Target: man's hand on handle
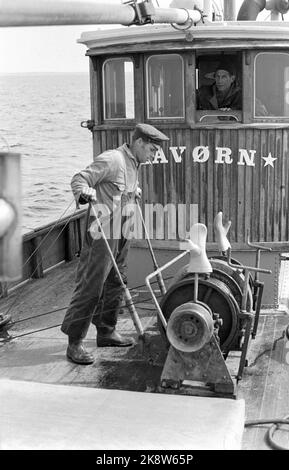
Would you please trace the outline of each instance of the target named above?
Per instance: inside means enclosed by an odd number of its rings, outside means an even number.
[[[135,197],[138,202],[141,198],[142,196],[142,189],[140,187],[136,187],[138,188],[135,190]]]
[[[85,204],[89,202],[96,202],[96,191],[94,188],[86,187],[88,188],[84,188],[81,192],[79,199],[80,204]]]

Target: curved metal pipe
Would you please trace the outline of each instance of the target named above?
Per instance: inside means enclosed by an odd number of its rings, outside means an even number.
[[[266,9],[276,13],[276,14],[280,13],[281,14],[285,14],[288,12],[289,8],[289,0],[266,0]]]
[[[260,12],[265,9],[266,5],[266,0],[244,0],[243,4],[242,4],[237,17],[237,21],[255,21]]]
[[[289,1],[287,0],[276,0],[276,6],[278,11],[282,14],[286,14],[288,12],[289,8]]]

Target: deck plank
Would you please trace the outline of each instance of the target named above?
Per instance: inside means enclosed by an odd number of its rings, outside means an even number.
[[[288,315],[280,313],[271,313],[261,315],[260,322],[260,330],[255,341],[251,342],[248,367],[245,370],[244,379],[240,383],[238,396],[246,399],[246,420],[283,418],[288,413],[289,405],[288,387],[289,381],[289,366],[286,362],[284,352],[286,348],[286,339],[283,335],[285,328],[288,324]],[[264,450],[270,448],[263,438],[269,425],[264,425],[256,427],[247,428],[244,434],[243,443],[243,449],[255,449]],[[288,438],[285,433],[281,438],[286,442]]]

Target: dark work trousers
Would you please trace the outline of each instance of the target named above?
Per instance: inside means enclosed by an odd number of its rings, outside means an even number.
[[[62,332],[75,339],[83,339],[86,335],[91,322],[96,326],[99,333],[104,334],[112,332],[115,328],[123,297],[123,290],[117,275],[107,248],[103,239],[95,239],[91,237],[90,233],[86,232],[80,257],[76,278],[76,284],[72,298],[61,327]],[[121,234],[119,239],[108,238],[108,242],[116,261],[124,282],[127,283],[127,267],[126,262],[130,241]],[[126,217],[122,217],[122,222],[126,220]]]

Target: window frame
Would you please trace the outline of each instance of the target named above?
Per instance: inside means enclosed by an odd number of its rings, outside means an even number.
[[[196,110],[196,123],[201,125],[210,124],[216,124],[220,125],[225,124],[225,125],[232,124],[242,124],[244,123],[242,110],[221,111],[217,110]],[[217,117],[215,120],[206,121],[205,119],[206,117],[211,118]],[[233,120],[219,119],[219,118],[233,117]]]
[[[160,124],[166,122],[172,122],[182,123],[186,122],[186,112],[187,108],[186,99],[186,78],[185,80],[186,72],[186,62],[184,53],[180,51],[176,50],[177,51],[161,52],[157,52],[144,55],[144,82],[145,92],[144,90],[145,102],[144,110],[145,114],[145,119],[147,122],[151,122],[155,124],[159,122]],[[183,112],[183,116],[158,116],[154,117],[149,115],[149,82],[148,65],[149,59],[159,56],[173,56],[171,55],[180,57],[182,62],[182,85]]]
[[[268,116],[255,116],[255,103],[256,103],[255,99],[256,95],[255,91],[256,81],[256,61],[258,57],[262,54],[269,54],[274,55],[279,54],[288,55],[289,60],[289,48],[282,50],[275,50],[271,49],[265,50],[262,49],[253,51],[252,56],[253,54],[252,61],[252,95],[251,100],[252,106],[251,113],[253,122],[273,123],[276,122],[276,123],[289,122],[289,116],[276,116],[272,115]],[[289,66],[289,61],[288,64]],[[289,93],[289,88],[288,91]]]
[[[136,67],[135,58],[130,55],[122,55],[118,56],[106,57],[103,61],[101,65],[101,79],[102,101],[102,119],[104,123],[109,123],[109,122],[113,123],[117,122],[118,123],[124,122],[131,123],[136,123],[136,116],[137,112],[136,105]],[[106,117],[106,96],[105,79],[104,81],[105,73],[105,67],[106,63],[110,61],[120,60],[122,59],[128,62],[130,61],[133,66],[133,92],[134,116],[133,118],[123,117],[119,117],[114,118],[110,117]]]
[[[196,51],[195,58],[195,97],[196,95],[195,104],[195,121],[196,125],[202,126],[207,125],[216,125],[220,126],[224,125],[240,125],[245,123],[244,104],[244,64],[243,55],[244,51],[243,49],[229,50],[227,55],[238,54],[238,60],[240,61],[242,69],[239,78],[241,82],[242,100],[242,108],[239,110],[221,111],[217,109],[215,110],[201,110],[197,109],[197,82],[196,78],[197,72],[197,63],[200,57],[211,56],[218,56],[223,54],[224,50],[220,50],[216,49],[212,50],[204,50],[206,49]],[[234,117],[234,120],[226,120],[218,119],[218,117],[225,117],[230,116]],[[212,118],[216,115],[216,119],[210,119],[207,123],[204,119],[205,116]]]

